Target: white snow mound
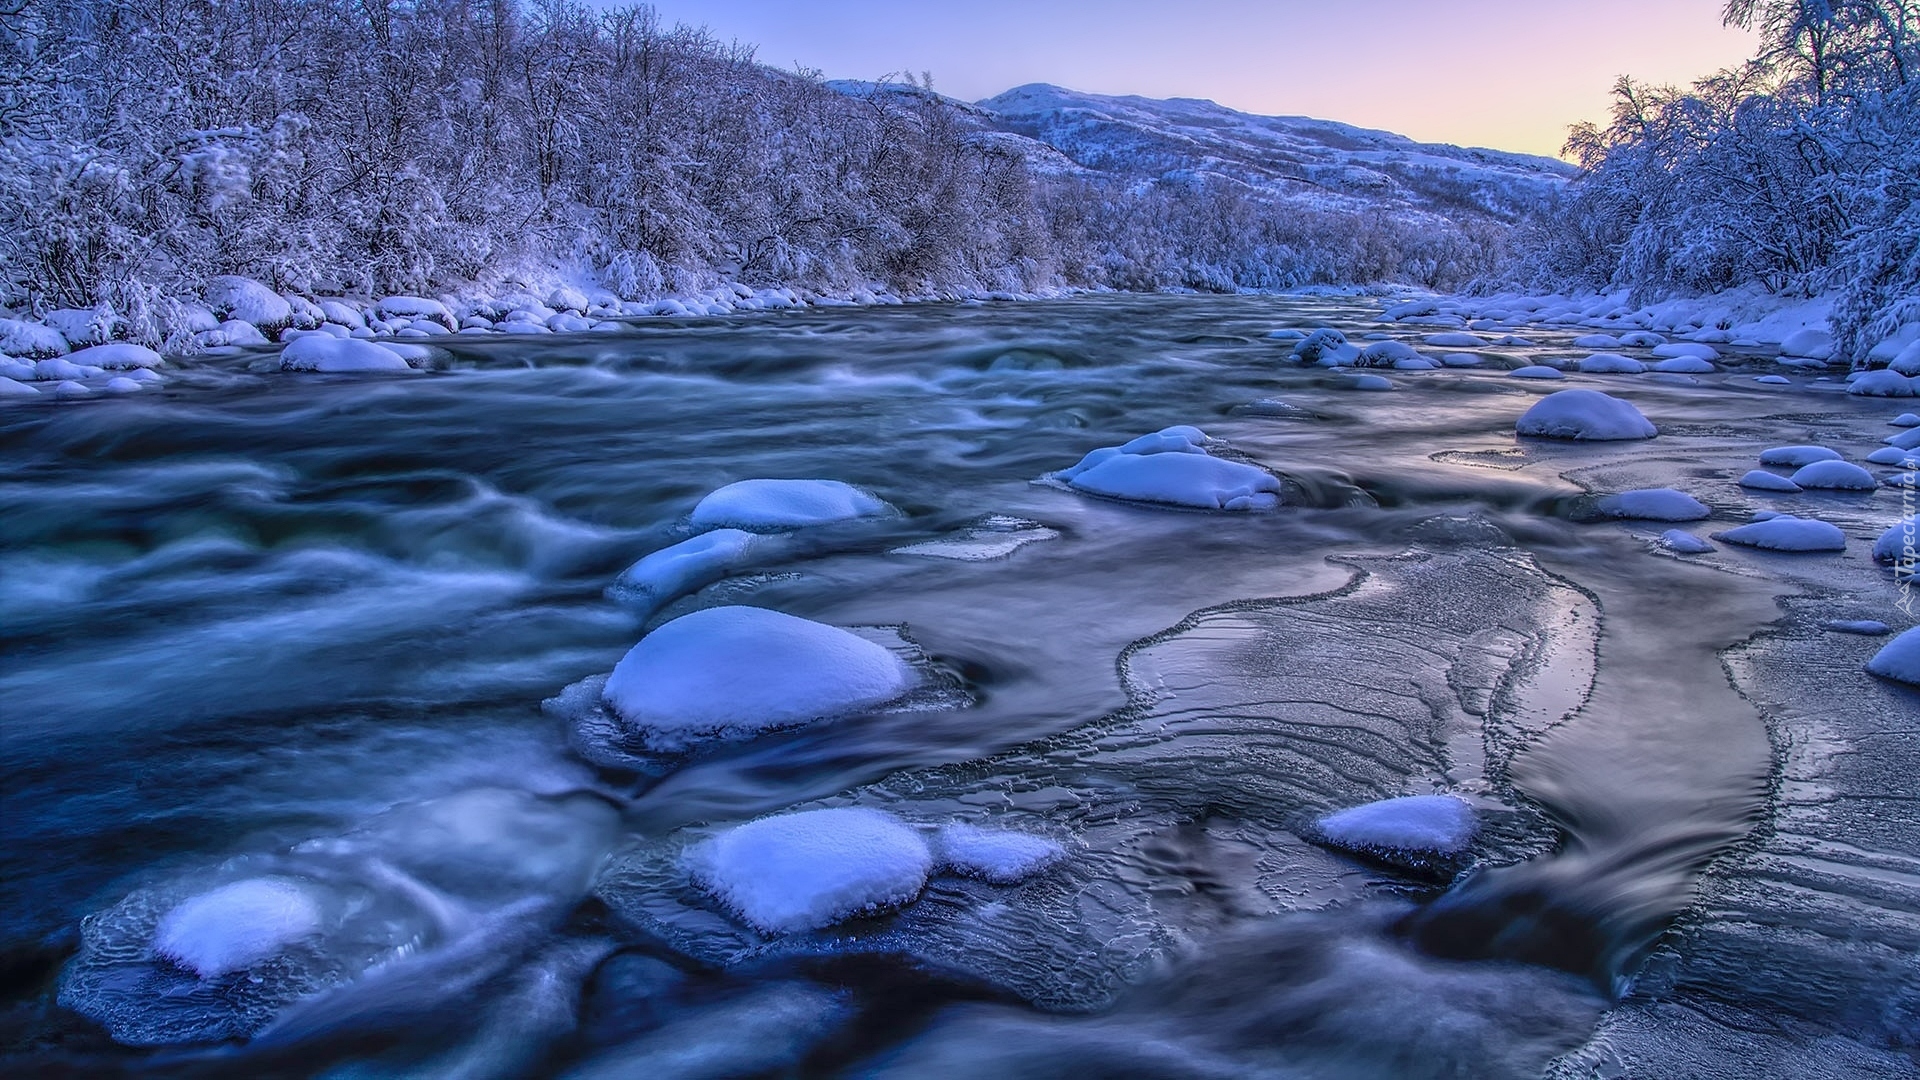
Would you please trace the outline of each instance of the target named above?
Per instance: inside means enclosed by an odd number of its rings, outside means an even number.
[[[1583,373],[1612,374],[1638,374],[1646,371],[1646,365],[1641,362],[1616,353],[1606,352],[1597,352],[1579,361],[1578,370]]]
[[[156,367],[164,362],[157,352],[136,344],[121,342],[98,345],[72,352],[66,358],[73,364],[92,366],[110,370],[121,370]]]
[[[688,857],[698,881],[747,923],[766,933],[788,933],[824,927],[854,915],[876,912],[908,903],[919,895],[933,866],[932,854],[919,833],[887,814],[862,808],[831,808],[763,818],[729,830],[691,850]]]
[[[1877,562],[1891,564],[1904,562],[1910,565],[1920,560],[1920,528],[1920,514],[1903,519],[1887,529],[1877,538],[1871,555]]]
[[[198,973],[203,979],[244,969],[283,952],[288,945],[320,933],[322,917],[319,906],[309,892],[283,878],[255,878],[233,882],[187,900],[170,910],[159,922],[155,939],[155,951]]]
[[[1257,467],[1193,452],[1166,452],[1143,454],[1119,452],[1104,456],[1082,471],[1077,466],[1065,480],[1074,488],[1114,498],[1222,510],[1264,510],[1279,506],[1282,489],[1277,477]]]
[[[1844,461],[1824,460],[1809,464],[1796,471],[1790,478],[1791,482],[1804,489],[1868,491],[1874,490],[1878,485],[1872,474],[1859,466]]]
[[[617,578],[609,591],[616,599],[632,599],[655,609],[680,595],[694,591],[722,578],[734,569],[751,561],[754,548],[766,540],[760,535],[737,529],[723,528],[704,533],[647,555],[632,565]]]
[[[1536,402],[1516,423],[1517,435],[1593,441],[1607,441],[1652,438],[1658,430],[1631,404],[1598,391],[1582,389],[1571,389],[1553,393]]]
[[[1796,468],[1817,462],[1842,460],[1842,455],[1827,447],[1808,445],[1791,445],[1768,448],[1759,455],[1760,464]]]
[[[1020,832],[984,828],[964,823],[956,823],[942,827],[935,836],[940,865],[955,872],[997,884],[1011,884],[1025,879],[1057,863],[1065,857],[1065,849],[1053,840]]]
[[[1841,530],[1827,522],[1788,515],[1781,515],[1711,535],[1722,541],[1762,549],[1789,552],[1819,552],[1844,550],[1845,538]]]
[[[1738,482],[1739,486],[1754,490],[1793,493],[1803,490],[1790,479],[1762,470],[1751,470],[1743,475]]]
[[[1703,554],[1715,550],[1711,544],[1695,535],[1682,529],[1671,529],[1662,533],[1660,541],[1663,546],[1678,554]]]
[[[1564,373],[1557,369],[1546,365],[1530,365],[1513,370],[1508,373],[1510,377],[1532,379],[1557,380],[1566,378]]]
[[[1362,852],[1392,852],[1454,855],[1466,850],[1474,835],[1476,824],[1474,810],[1463,800],[1446,794],[1392,798],[1337,811],[1319,819],[1315,826],[1322,838],[1334,846]]]
[[[1847,392],[1852,395],[1882,397],[1915,397],[1915,390],[1910,379],[1896,371],[1882,369],[1868,372],[1851,382]]]
[[[277,329],[289,325],[293,317],[292,307],[287,300],[261,282],[240,276],[219,276],[211,279],[205,294],[206,303],[222,320],[237,320],[259,328]]]
[[[1901,633],[1881,648],[1865,667],[1869,673],[1885,678],[1920,686],[1920,627],[1914,627]]]
[[[889,650],[842,629],[766,609],[743,606],[724,606],[690,613],[660,626],[637,643],[615,667],[603,690],[606,703],[653,749],[673,753],[704,739],[749,737],[761,732],[858,711],[897,698],[914,684],[912,670]]]
[[[1691,496],[1670,488],[1632,490],[1604,497],[1599,501],[1598,510],[1609,517],[1673,522],[1701,520],[1710,516],[1711,512],[1707,506]]]
[[[706,495],[693,510],[690,521],[698,528],[732,527],[756,532],[823,524],[885,514],[893,510],[889,504],[856,487],[837,480],[815,479],[749,479],[728,484]]]
[[[301,336],[288,344],[281,353],[280,364],[282,370],[328,373],[391,371],[406,371],[411,369],[408,361],[389,347],[355,338],[339,338],[321,334]]]

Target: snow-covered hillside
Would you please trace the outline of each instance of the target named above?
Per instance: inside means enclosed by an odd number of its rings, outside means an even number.
[[[1197,99],[1162,100],[1081,93],[1046,84],[1029,84],[978,103],[1000,128],[1027,136],[1055,148],[1082,167],[1137,180],[1177,181],[1189,177],[1223,178],[1269,195],[1309,201],[1330,209],[1362,211],[1388,206],[1449,210],[1479,210],[1510,219],[1566,184],[1577,169],[1555,159],[1492,150],[1419,143],[1401,135],[1312,118],[1256,116]]]

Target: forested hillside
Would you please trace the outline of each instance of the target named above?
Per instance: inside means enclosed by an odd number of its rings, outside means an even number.
[[[1011,132],[994,111],[947,100],[912,80],[844,85],[757,64],[750,48],[663,21],[647,6],[607,10],[556,0],[24,0],[0,18],[0,299],[19,313],[108,305],[133,336],[163,337],[174,298],[194,295],[212,275],[238,273],[305,295],[447,291],[509,279],[587,281],[631,300],[732,281],[844,291],[879,285],[906,297],[1080,286],[1225,289],[1394,280],[1431,287],[1455,287],[1494,266],[1513,206],[1484,207],[1472,197],[1409,209],[1392,191],[1358,190],[1340,207],[1280,203],[1259,186],[1216,172],[1084,168],[1046,144]]]

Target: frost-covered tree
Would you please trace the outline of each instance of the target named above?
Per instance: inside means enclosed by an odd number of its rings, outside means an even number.
[[[1603,288],[1629,287],[1640,293],[1707,292],[1755,282],[1772,291],[1807,294],[1831,288],[1838,296],[1832,323],[1844,352],[1859,357],[1894,326],[1920,315],[1920,270],[1912,254],[1920,235],[1914,199],[1920,180],[1920,7],[1914,0],[1732,0],[1724,11],[1728,23],[1758,29],[1762,46],[1754,61],[1702,80],[1686,91],[1619,81],[1611,123],[1574,127],[1566,149],[1585,169],[1568,196],[1522,228],[1518,274],[1535,282]]]

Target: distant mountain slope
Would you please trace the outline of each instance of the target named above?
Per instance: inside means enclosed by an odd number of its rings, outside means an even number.
[[[1327,209],[1365,210],[1385,203],[1438,211],[1479,210],[1509,220],[1575,175],[1575,167],[1554,159],[1493,150],[1420,143],[1396,134],[1311,118],[1255,116],[1196,99],[1162,100],[1081,93],[1046,84],[1029,84],[977,103],[998,127],[1046,143],[1086,169],[1138,180],[1224,179],[1282,199],[1311,201]]]

